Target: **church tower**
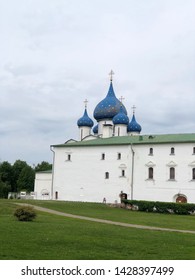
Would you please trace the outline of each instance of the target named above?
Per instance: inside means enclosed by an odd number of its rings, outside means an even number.
[[[129,123],[129,119],[128,117],[123,110],[122,103],[121,101],[121,105],[120,110],[118,114],[114,116],[113,120],[114,128],[114,136],[126,136],[127,134],[127,126]]]
[[[91,129],[94,124],[93,120],[88,116],[87,109],[87,102],[89,101],[85,100],[84,102],[85,104],[85,108],[83,116],[77,121],[77,124],[79,128],[79,140],[81,140],[85,138],[85,137],[90,135],[91,133]]]
[[[140,124],[137,123],[135,116],[135,109],[136,107],[134,106],[132,107],[133,111],[133,115],[131,120],[127,127],[128,136],[129,135],[139,135],[142,129],[140,125]]]
[[[113,82],[112,84],[113,76],[114,72],[112,70],[109,75],[110,75],[110,84],[108,92],[105,98],[100,102],[98,104],[95,108],[94,113],[94,118],[97,120],[98,124],[98,135],[101,137],[111,137],[113,133],[113,117],[120,112],[121,103],[116,97],[113,87]],[[122,106],[124,114],[128,115],[126,109],[123,104]]]

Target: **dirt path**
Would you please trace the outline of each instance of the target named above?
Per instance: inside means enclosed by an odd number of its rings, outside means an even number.
[[[142,229],[160,231],[166,231],[171,232],[186,233],[195,234],[195,231],[187,230],[183,230],[166,228],[154,227],[141,225],[124,223],[101,219],[88,217],[84,216],[76,215],[62,212],[45,208],[38,206],[33,205],[29,204],[17,203],[15,204],[22,205],[26,205],[31,206],[35,209],[39,211],[41,211],[53,214],[71,218],[84,220],[101,223],[114,225],[126,227]]]

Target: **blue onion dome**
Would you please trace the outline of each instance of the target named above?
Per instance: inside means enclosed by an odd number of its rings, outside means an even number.
[[[113,87],[112,82],[111,80],[110,85],[110,86],[106,97],[100,102],[99,102],[94,111],[94,118],[98,121],[105,119],[113,119],[114,116],[119,113],[121,105],[121,102],[116,98]],[[127,113],[126,109],[123,104],[122,106],[123,106],[124,113],[127,115]]]
[[[114,116],[113,120],[112,120],[115,125],[118,124],[123,124],[128,125],[129,121],[129,119],[127,115],[126,115],[122,106],[122,103],[120,109],[119,113]]]
[[[84,113],[84,114],[77,122],[78,127],[86,126],[88,127],[92,127],[94,124],[93,120],[90,118],[89,118],[86,107]]]
[[[135,118],[135,117],[134,113],[130,123],[129,124],[127,128],[127,132],[139,132],[140,133],[142,128],[141,127],[137,122]]]
[[[98,134],[98,123],[95,127],[94,125],[93,132],[94,134]]]

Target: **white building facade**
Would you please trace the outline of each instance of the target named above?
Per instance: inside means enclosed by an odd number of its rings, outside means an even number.
[[[113,203],[120,202],[121,193],[128,199],[140,200],[195,203],[195,134],[146,135],[141,135],[141,126],[137,123],[134,111],[130,123],[125,106],[115,97],[111,78],[110,85],[107,96],[97,105],[94,111],[94,118],[98,122],[95,126],[93,121],[88,115],[86,105],[84,115],[78,120],[77,124],[79,128],[80,141],[72,140],[68,141],[64,144],[50,146],[53,152],[53,169],[51,174],[37,174],[35,181],[35,188],[36,198],[41,199],[46,198],[43,194],[45,188],[48,199],[72,201],[103,202]],[[91,131],[93,126],[93,134]]]

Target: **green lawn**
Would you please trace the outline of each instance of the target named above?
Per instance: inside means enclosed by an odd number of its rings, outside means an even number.
[[[97,259],[101,260],[106,259],[122,259],[126,260],[131,259],[172,259],[195,259],[195,235],[191,234],[155,231],[121,227],[112,225],[102,224],[81,220],[62,217],[42,212],[38,212],[38,216],[36,220],[32,222],[17,222],[13,216],[13,212],[16,207],[11,200],[0,200],[0,238],[1,242],[0,255],[1,260],[50,259],[62,260],[69,259],[81,260],[90,259]],[[149,213],[132,212],[120,209],[114,209],[102,204],[82,203],[54,202],[40,202],[36,201],[39,205],[70,213],[107,219],[148,225],[190,229],[195,230],[195,216],[178,216],[153,214]]]
[[[148,213],[127,210],[114,208],[111,207],[102,203],[88,203],[78,202],[76,203],[72,202],[52,201],[28,200],[30,201],[21,200],[16,202],[24,203],[28,202],[28,203],[56,210],[63,212],[80,215],[97,218],[128,223],[143,225],[160,227],[178,229],[195,230],[195,216],[175,215],[168,214]]]

